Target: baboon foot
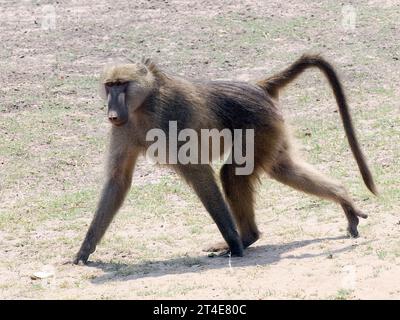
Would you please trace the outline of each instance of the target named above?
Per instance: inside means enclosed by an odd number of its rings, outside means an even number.
[[[359,217],[365,219],[369,216],[349,205],[343,205],[343,209],[345,210],[346,216],[348,220],[348,226],[347,230],[350,237],[355,238],[359,237],[359,233],[357,228],[359,223]]]
[[[89,244],[87,243],[83,243],[79,251],[76,255],[74,261],[73,259],[73,264],[77,265],[81,262],[86,265],[88,260],[89,255],[95,251],[95,247],[93,247]]]
[[[79,252],[75,257],[74,261],[73,259],[73,264],[78,265],[81,261],[85,266],[88,262],[88,258],[90,254],[88,253],[83,253]]]
[[[349,225],[347,229],[347,230],[349,237],[353,238],[357,238],[359,237],[359,233],[357,229],[357,226],[355,225]]]
[[[242,243],[243,242],[239,240],[231,244],[229,249],[230,251],[230,256],[235,257],[243,257],[244,252],[244,248]]]
[[[260,234],[259,232],[255,232],[250,235],[245,236],[242,241],[243,243],[243,247],[246,248],[253,244],[254,243],[260,238]]]

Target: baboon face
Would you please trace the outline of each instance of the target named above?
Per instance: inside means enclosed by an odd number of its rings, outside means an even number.
[[[104,94],[108,104],[108,118],[111,123],[116,126],[121,126],[127,123],[130,117],[134,116],[134,111],[141,106],[153,87],[154,79],[153,75],[144,64],[124,64],[107,67],[103,72],[102,78],[103,94]]]
[[[125,124],[128,120],[128,108],[126,102],[126,95],[127,89],[129,82],[122,83],[118,82],[111,83],[105,83],[105,90],[107,95],[108,103],[108,118],[111,123],[116,126],[121,126]]]

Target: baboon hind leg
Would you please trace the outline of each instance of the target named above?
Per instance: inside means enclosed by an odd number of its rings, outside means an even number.
[[[367,215],[356,209],[345,188],[340,184],[322,175],[306,164],[295,160],[287,153],[279,158],[275,165],[273,165],[269,171],[269,174],[276,180],[301,191],[323,198],[331,200],[341,205],[348,221],[348,231],[351,237],[358,237],[358,232],[357,228],[359,221],[358,217],[367,218]]]
[[[259,233],[255,220],[254,205],[254,184],[257,178],[257,174],[255,171],[250,175],[235,175],[235,166],[230,164],[225,164],[221,170],[221,179],[224,191],[235,218],[236,222],[238,226],[243,244],[244,247],[247,247],[259,239]]]
[[[259,239],[260,234],[255,221],[254,206],[254,183],[257,178],[257,174],[254,172],[250,175],[235,175],[235,164],[224,164],[221,170],[220,175],[223,189],[239,230],[244,249]],[[223,242],[207,247],[206,251],[214,252],[226,250],[227,244]]]
[[[235,223],[228,207],[225,202],[218,186],[215,180],[213,169],[208,165],[178,165],[177,170],[192,187],[217,225],[222,235],[229,247],[230,253],[234,256],[243,256],[243,246],[239,234],[236,229]]]

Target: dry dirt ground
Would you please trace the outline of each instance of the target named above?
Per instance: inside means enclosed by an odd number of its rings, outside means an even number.
[[[153,1],[90,0],[82,1],[0,0],[0,297],[32,299],[137,299],[178,298],[333,299],[400,298],[400,146],[399,122],[400,118],[400,1],[344,1],[218,1]],[[105,117],[105,108],[97,93],[97,77],[104,64],[113,59],[125,56],[132,59],[151,56],[165,69],[191,78],[258,79],[281,69],[303,53],[309,51],[322,53],[337,66],[348,95],[359,137],[380,189],[380,197],[373,197],[364,186],[348,147],[332,95],[321,74],[309,70],[282,95],[282,107],[305,158],[324,172],[344,182],[354,196],[357,204],[371,218],[361,222],[359,239],[346,238],[344,215],[338,206],[297,192],[263,177],[257,198],[257,218],[263,237],[239,259],[209,258],[202,248],[221,239],[217,229],[195,196],[173,173],[153,166],[143,161],[139,163],[128,199],[87,266],[72,266],[69,262],[79,247],[92,216],[103,179],[103,167],[109,127]],[[40,271],[48,272],[49,277],[33,280],[31,275]]]

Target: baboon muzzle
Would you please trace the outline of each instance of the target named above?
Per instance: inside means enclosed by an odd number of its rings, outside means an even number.
[[[120,126],[124,124],[128,121],[128,113],[126,103],[125,94],[126,85],[116,85],[108,88],[108,96],[109,94],[108,103],[108,119],[113,125]]]

